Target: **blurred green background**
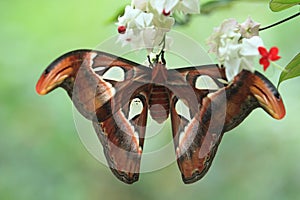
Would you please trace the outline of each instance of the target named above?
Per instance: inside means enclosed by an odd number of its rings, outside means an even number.
[[[54,59],[63,53],[80,48],[92,48],[109,37],[116,34],[116,26],[110,21],[116,14],[118,9],[131,1],[85,0],[53,0],[49,1],[41,0],[1,0],[0,5],[0,22],[1,26],[0,37],[0,109],[0,199],[73,199],[164,199],[168,198],[179,199],[300,199],[300,125],[299,121],[300,79],[294,79],[281,84],[280,91],[286,105],[287,115],[282,121],[274,120],[261,110],[256,110],[238,127],[225,135],[211,168],[203,179],[191,185],[184,185],[176,163],[158,171],[141,174],[139,182],[132,185],[126,185],[116,179],[108,169],[91,156],[82,144],[77,134],[73,119],[72,104],[63,90],[58,90],[44,97],[38,96],[35,91],[35,84],[45,67]],[[214,27],[219,25],[226,18],[233,17],[242,23],[249,15],[264,26],[297,12],[299,8],[294,8],[278,13],[271,12],[266,1],[237,1],[232,7],[214,12],[209,15],[194,17],[188,26],[178,27],[174,29],[191,37],[203,45]],[[267,47],[279,46],[282,58],[278,63],[283,66],[299,52],[300,18],[261,33]],[[269,69],[266,75],[276,84],[280,73],[275,69]]]

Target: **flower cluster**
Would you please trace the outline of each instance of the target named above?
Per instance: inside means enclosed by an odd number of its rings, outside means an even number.
[[[166,34],[173,26],[175,21],[171,14],[174,12],[180,12],[185,14],[190,13],[199,13],[199,0],[132,0],[131,6],[126,6],[125,10],[124,15],[118,18],[118,29],[119,35],[118,42],[121,42],[123,46],[129,44],[134,48],[147,48],[151,53],[154,48],[162,46],[162,48],[166,47],[170,44],[170,40],[166,39]]]
[[[245,22],[240,24],[234,19],[229,19],[223,22],[221,26],[214,29],[213,33],[210,37],[207,42],[210,47],[209,52],[211,53],[215,53],[220,64],[225,67],[226,76],[228,81],[232,81],[235,76],[244,69],[254,72],[254,67],[253,59],[259,55],[258,47],[264,46],[263,42],[258,33],[260,24],[254,21],[249,17]]]

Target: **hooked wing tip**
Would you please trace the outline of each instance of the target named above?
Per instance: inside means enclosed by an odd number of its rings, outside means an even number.
[[[35,88],[37,93],[40,95],[44,95],[48,93],[47,92],[45,88],[44,89],[45,76],[46,75],[42,74],[37,83]]]
[[[44,95],[50,92],[61,85],[68,77],[71,77],[75,75],[79,67],[80,67],[85,55],[85,51],[81,52],[82,51],[73,51],[75,52],[70,52],[64,55],[63,55],[52,62],[44,71],[41,76],[36,85],[36,92],[41,95]]]
[[[282,119],[285,115],[286,111],[281,97],[279,93],[273,84],[267,79],[262,75],[260,73],[256,72],[255,74],[257,78],[254,82],[254,83],[250,88],[252,93],[256,98],[263,109],[270,114],[273,118],[278,119]]]
[[[44,95],[50,92],[61,85],[61,83],[69,76],[66,74],[62,74],[64,73],[58,74],[50,74],[43,73],[39,79],[37,83],[35,88],[37,93],[40,95]]]

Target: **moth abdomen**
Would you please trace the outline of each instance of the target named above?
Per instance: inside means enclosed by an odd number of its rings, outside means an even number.
[[[169,114],[170,106],[169,95],[169,91],[166,87],[158,85],[153,85],[151,89],[151,90],[149,98],[149,104],[150,114],[153,119],[159,123],[161,123],[165,121],[168,118]]]

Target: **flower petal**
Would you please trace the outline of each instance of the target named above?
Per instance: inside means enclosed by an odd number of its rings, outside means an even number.
[[[263,68],[265,72],[268,67],[269,67],[270,63],[268,59],[264,57],[262,57],[259,61],[260,64],[263,65]]]
[[[242,57],[241,60],[240,68],[241,68],[240,70],[244,69],[249,71],[253,73],[255,72],[254,63],[253,65],[254,61],[253,63],[254,56],[245,56],[247,57]]]
[[[259,35],[259,31],[260,23],[258,23],[254,21],[249,17],[248,17],[246,21],[240,24],[240,31],[242,35],[242,37],[246,38],[250,38],[254,36],[258,36]]]
[[[268,57],[268,52],[266,48],[261,46],[257,48],[259,49],[258,50],[261,56],[266,57]]]
[[[132,6],[135,8],[139,9],[143,11],[146,11],[147,9],[149,0],[132,0]]]
[[[246,56],[255,56],[259,55],[258,47],[263,46],[263,42],[261,38],[258,36],[254,36],[248,39],[246,38],[242,39],[242,47],[240,53],[241,55]]]
[[[224,62],[225,71],[228,82],[232,81],[236,75],[240,72],[240,68],[239,68],[241,61],[241,59],[237,58],[235,59],[231,59]]]
[[[278,56],[279,49],[276,47],[272,47],[269,52],[269,58],[271,61],[275,61],[281,58],[282,57]]]

